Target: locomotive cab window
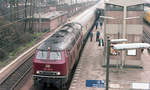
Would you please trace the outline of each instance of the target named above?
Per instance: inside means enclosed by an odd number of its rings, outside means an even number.
[[[50,60],[61,60],[61,53],[59,52],[50,52],[50,58],[49,56]]]
[[[47,59],[48,55],[48,52],[46,51],[38,51],[36,57],[36,59]]]

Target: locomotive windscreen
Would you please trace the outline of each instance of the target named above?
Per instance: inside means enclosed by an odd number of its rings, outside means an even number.
[[[47,59],[48,55],[48,51],[40,51],[40,50],[37,52],[36,59],[45,60]]]
[[[49,59],[52,60],[61,60],[61,53],[59,52],[50,52],[50,54]]]
[[[39,50],[40,51],[37,51],[36,59],[43,60],[61,60],[62,58],[60,57],[62,57],[60,52],[58,51],[49,51],[51,52],[47,51],[43,51]]]

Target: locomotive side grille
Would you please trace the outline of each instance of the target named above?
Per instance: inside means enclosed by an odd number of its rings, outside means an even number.
[[[46,75],[51,76],[60,75],[60,72],[47,71],[39,71],[38,75],[43,75],[48,76]]]

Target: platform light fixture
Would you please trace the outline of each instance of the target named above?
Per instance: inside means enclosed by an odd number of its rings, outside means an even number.
[[[118,50],[124,50],[133,49],[137,49],[150,48],[150,44],[146,43],[129,43],[127,44],[117,44],[113,46],[113,49]]]
[[[120,18],[116,18],[108,16],[100,16],[100,18],[109,19],[118,19]],[[135,16],[137,17],[130,17],[124,18],[125,20],[136,19],[140,18],[140,16]]]

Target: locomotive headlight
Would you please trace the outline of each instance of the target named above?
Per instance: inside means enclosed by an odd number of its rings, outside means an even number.
[[[40,74],[40,71],[36,71],[36,74]]]
[[[60,75],[60,72],[57,72],[57,75]]]

